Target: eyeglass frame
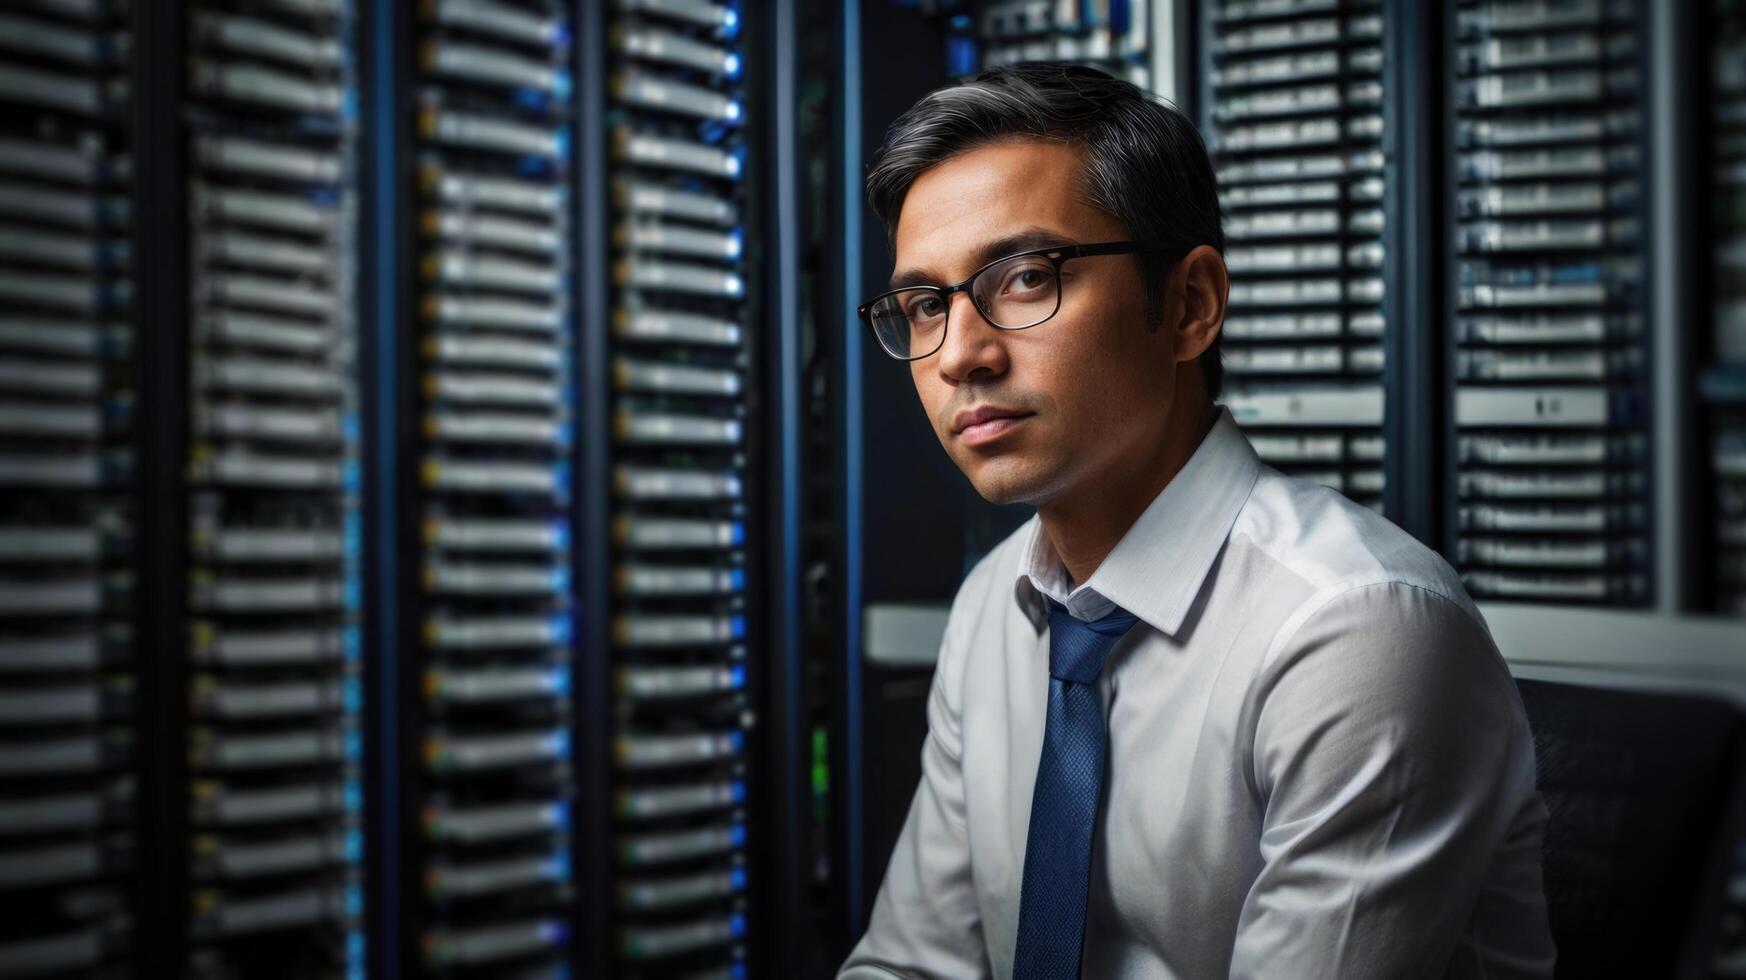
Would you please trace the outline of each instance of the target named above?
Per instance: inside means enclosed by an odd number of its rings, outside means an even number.
[[[952,294],[970,291],[971,284],[987,270],[1013,260],[1033,256],[1043,256],[1051,262],[1057,285],[1055,307],[1049,314],[1030,324],[1018,327],[1009,327],[994,322],[971,295],[973,307],[986,323],[997,329],[1012,331],[1030,329],[1051,320],[1059,311],[1064,293],[1060,278],[1062,266],[1071,259],[1116,254],[1177,254],[1179,259],[1186,251],[1158,240],[1127,240],[1127,241],[1051,246],[1017,252],[994,259],[976,270],[962,282],[949,286],[922,284],[898,287],[875,295],[857,307],[857,315],[873,334],[881,349],[892,359],[907,363],[929,357],[943,348],[949,322]],[[874,305],[892,296],[918,290],[930,291],[939,295],[946,307],[945,322],[942,326],[939,345],[921,356],[905,357],[892,353],[879,336],[869,313]]]

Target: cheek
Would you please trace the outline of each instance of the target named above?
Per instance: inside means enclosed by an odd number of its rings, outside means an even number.
[[[949,396],[949,392],[945,391],[937,378],[912,369],[912,376],[921,409],[930,427],[934,427],[938,411]]]
[[[1152,365],[1156,355],[1152,348],[1133,341],[1132,333],[1145,333],[1138,317],[1125,315],[1120,311],[1111,311],[1098,327],[1090,328],[1091,320],[1084,321],[1087,328],[1076,332],[1072,340],[1055,351],[1047,370],[1047,387],[1056,398],[1069,428],[1091,439],[1113,427],[1130,428],[1135,416],[1152,411],[1153,402],[1169,394]]]

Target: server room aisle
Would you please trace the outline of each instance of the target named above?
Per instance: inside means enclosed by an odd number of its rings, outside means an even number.
[[[1746,8],[1734,0],[838,0],[11,0],[0,8],[0,978],[829,977],[862,930],[915,785],[943,613],[964,573],[1030,513],[986,504],[939,451],[907,370],[877,355],[854,311],[892,272],[885,230],[863,202],[865,171],[893,119],[928,90],[994,65],[1050,59],[1088,63],[1172,99],[1201,126],[1220,182],[1232,282],[1223,399],[1269,464],[1338,489],[1436,548],[1462,573],[1518,679],[1540,738],[1549,882],[1566,975],[1746,976],[1746,742],[1746,169]]]
[[[829,785],[824,681],[800,676],[798,304],[778,289],[797,269],[796,8],[715,0],[187,0],[19,0],[0,15],[0,910],[0,976],[386,977],[777,976],[814,943],[800,932],[830,917],[802,903],[821,875],[795,855],[824,852],[810,787]]]

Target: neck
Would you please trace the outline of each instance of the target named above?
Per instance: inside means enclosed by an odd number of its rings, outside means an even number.
[[[1171,426],[1153,454],[1121,461],[1115,469],[1100,475],[1087,485],[1037,507],[1042,526],[1075,585],[1087,581],[1132,525],[1189,460],[1216,421],[1217,411],[1211,400],[1203,400],[1191,419]]]

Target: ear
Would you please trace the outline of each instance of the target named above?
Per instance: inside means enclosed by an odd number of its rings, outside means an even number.
[[[1195,248],[1178,261],[1168,278],[1164,325],[1175,334],[1174,351],[1175,361],[1182,362],[1194,360],[1213,343],[1222,327],[1228,304],[1229,274],[1221,254],[1211,246],[1203,245]]]

